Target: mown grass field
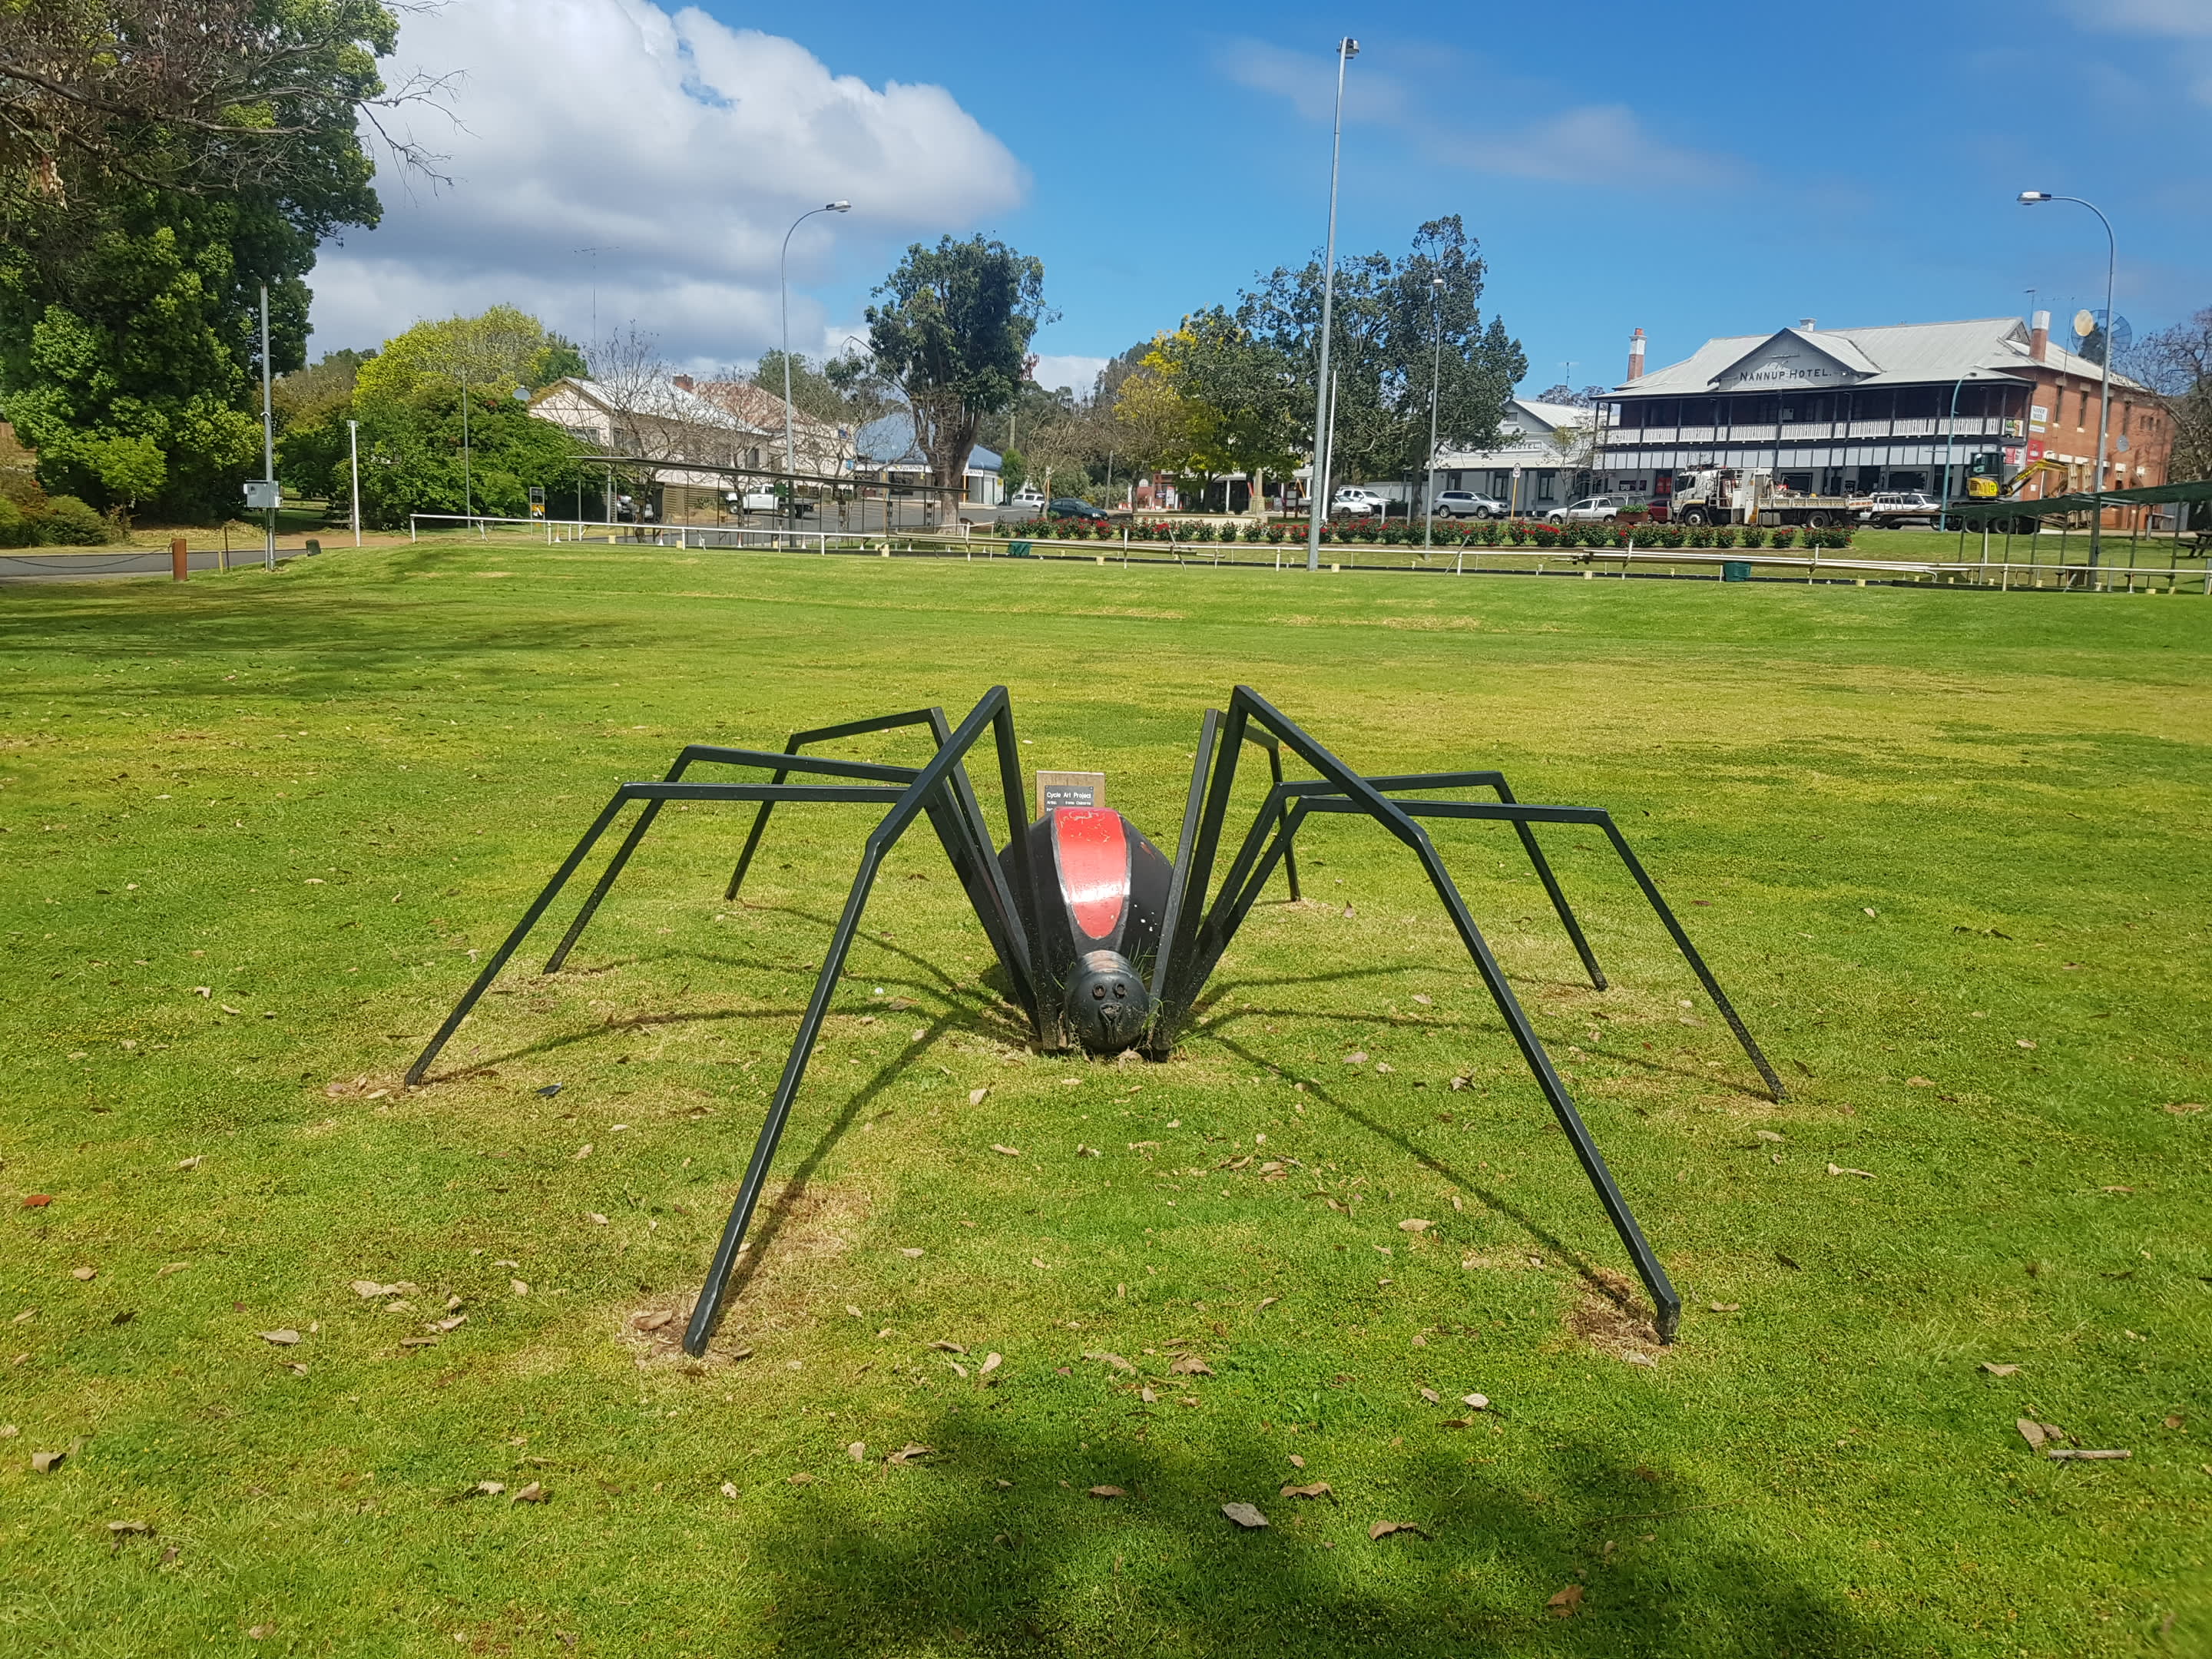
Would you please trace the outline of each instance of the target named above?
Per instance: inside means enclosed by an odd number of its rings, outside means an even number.
[[[335,556],[264,574],[6,592],[0,1055],[0,1651],[28,1654],[2133,1655],[2212,1652],[2208,872],[2212,607],[2199,599],[1643,582],[1461,580],[476,544]],[[785,1142],[775,1200],[708,1364],[672,1346],[737,1180],[867,820],[849,806],[781,816],[742,902],[720,902],[744,810],[670,811],[564,974],[522,957],[423,1089],[403,1068],[618,779],[658,775],[685,739],[777,745],[793,726],[1011,689],[1034,765],[1107,771],[1114,803],[1172,846],[1200,711],[1247,681],[1370,770],[1498,764],[1523,797],[1613,810],[1790,1084],[1771,1103],[1607,853],[1583,831],[1547,839],[1615,988],[1593,993],[1502,830],[1436,832],[1690,1309],[1669,1350],[1621,1306],[1628,1264],[1416,870],[1377,830],[1316,820],[1301,840],[1309,902],[1256,910],[1176,1061],[1111,1065],[1028,1053],[933,843],[896,853]],[[2014,1425],[2039,1422],[2128,1461],[2049,1461]],[[894,737],[842,752],[915,756]]]

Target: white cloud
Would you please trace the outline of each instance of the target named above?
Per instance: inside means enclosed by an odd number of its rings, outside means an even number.
[[[2174,38],[2212,38],[2212,6],[2204,0],[2068,0],[2065,9],[2075,20],[2100,32],[2118,31]]]
[[[417,117],[415,136],[451,155],[454,185],[437,189],[380,173],[385,222],[325,250],[313,278],[318,348],[374,343],[415,321],[507,300],[580,337],[589,331],[593,284],[601,332],[635,319],[673,359],[705,364],[743,359],[776,342],[778,249],[793,218],[832,198],[852,200],[851,214],[811,218],[790,242],[793,342],[821,336],[829,320],[804,290],[829,270],[833,250],[884,257],[903,241],[964,231],[1023,199],[1028,176],[1012,154],[941,88],[839,76],[793,40],[726,26],[694,7],[671,14],[648,0],[459,0],[409,18],[391,80],[417,66],[461,72],[450,133]]]
[[[1518,102],[1528,113],[1469,125],[1462,116],[1465,64],[1431,51],[1424,61],[1402,60],[1383,46],[1384,66],[1358,59],[1346,76],[1346,122],[1396,129],[1434,158],[1480,173],[1575,185],[1672,185],[1712,184],[1742,176],[1743,167],[1733,160],[1668,143],[1653,136],[1627,106],[1607,104],[1557,108],[1535,88],[1515,88],[1496,75],[1486,76],[1489,107]],[[1334,111],[1336,61],[1334,53],[1307,54],[1249,40],[1235,43],[1220,54],[1220,68],[1236,83],[1285,100],[1303,118],[1326,124]]]
[[[1079,396],[1088,397],[1098,377],[1111,360],[1106,357],[1071,355],[1040,355],[1030,377],[1035,384],[1048,390],[1070,388]]]

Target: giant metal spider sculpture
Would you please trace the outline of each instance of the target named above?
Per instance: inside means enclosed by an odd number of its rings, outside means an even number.
[[[753,801],[761,804],[725,896],[734,900],[776,803],[873,803],[887,810],[863,842],[860,865],[684,1340],[690,1354],[704,1352],[797,1091],[883,860],[919,816],[927,815],[975,908],[1012,994],[1042,1048],[1169,1058],[1202,988],[1279,863],[1297,899],[1294,837],[1310,813],[1365,814],[1383,826],[1419,860],[1651,1296],[1662,1340],[1672,1341],[1681,1305],[1533,1028],[1419,819],[1437,817],[1510,822],[1595,988],[1607,982],[1530,828],[1536,823],[1588,824],[1601,830],[1778,1101],[1781,1083],[1609,815],[1601,809],[1516,803],[1501,773],[1486,770],[1367,777],[1353,772],[1250,688],[1237,687],[1226,711],[1206,711],[1176,857],[1172,864],[1118,811],[1061,806],[1029,824],[1009,696],[1004,686],[988,691],[956,730],[936,708],[794,732],[782,753],[698,744],[685,747],[662,781],[623,784],[407,1073],[415,1085],[629,802],[644,805],[544,969],[557,972],[666,801]],[[1267,749],[1273,786],[1218,886],[1212,881],[1239,757],[1247,741]],[[937,741],[934,757],[919,768],[805,756],[811,744],[920,725]],[[963,764],[987,731],[994,735],[1010,838],[999,850]],[[684,781],[695,762],[768,769],[766,784]],[[1426,799],[1419,791],[1490,789],[1496,801]],[[1320,774],[1314,781],[1284,781],[1284,748]]]

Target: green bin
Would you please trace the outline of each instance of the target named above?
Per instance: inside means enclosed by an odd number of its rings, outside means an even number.
[[[1723,580],[1726,582],[1746,582],[1751,579],[1751,566],[1747,561],[1730,560],[1723,562]]]
[[[1016,558],[1026,558],[1033,556],[1033,549],[1031,542],[1025,540],[1014,540],[1009,545],[1009,556]]]

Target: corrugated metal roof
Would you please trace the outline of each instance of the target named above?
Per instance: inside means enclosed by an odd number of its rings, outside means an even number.
[[[2021,378],[2038,363],[2029,354],[2027,325],[2016,317],[1839,329],[1784,329],[1771,334],[1711,339],[1688,359],[1656,369],[1613,389],[1631,396],[1692,395],[1713,391],[1728,370],[1771,342],[1785,339],[1828,356],[1853,374],[1846,386],[1888,386]],[[2101,366],[2053,343],[2041,365],[2095,380]],[[2140,391],[2138,384],[2115,371],[2114,386]]]

